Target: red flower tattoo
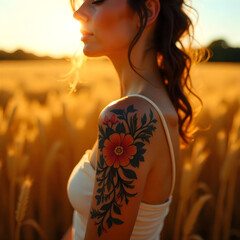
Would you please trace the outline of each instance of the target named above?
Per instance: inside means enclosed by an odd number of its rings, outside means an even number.
[[[127,166],[129,163],[131,158],[132,160],[134,156],[137,152],[137,149],[135,145],[133,145],[133,137],[129,134],[125,135],[124,133],[117,134],[119,133],[115,133],[111,135],[110,134],[109,140],[107,139],[105,140],[104,145],[103,151],[103,155],[105,158],[106,164],[109,166],[114,166],[112,167],[117,168],[120,166]]]
[[[95,197],[97,206],[90,211],[91,219],[95,219],[94,225],[96,225],[98,236],[100,236],[114,225],[120,225],[124,223],[119,217],[121,214],[123,203],[128,204],[130,198],[132,198],[137,195],[134,188],[134,184],[137,179],[137,175],[134,169],[139,167],[140,163],[144,161],[145,143],[150,143],[150,139],[156,129],[155,124],[157,121],[154,117],[152,110],[150,109],[149,116],[148,118],[146,112],[140,119],[133,104],[124,109],[111,109],[112,115],[104,117],[102,124],[99,125],[99,148],[100,152],[97,164],[96,172],[98,187]]]
[[[105,116],[104,121],[105,124],[108,124],[109,120],[107,116]]]
[[[108,125],[109,122],[111,122],[111,124],[115,124],[118,123],[118,120],[116,120],[116,115],[114,114],[113,113],[110,119],[106,116],[105,117],[103,123],[107,125]]]

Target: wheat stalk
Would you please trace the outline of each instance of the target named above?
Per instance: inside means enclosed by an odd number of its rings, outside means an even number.
[[[15,199],[15,192],[16,176],[17,170],[16,151],[15,146],[9,146],[7,150],[7,173],[9,181],[9,217],[10,233],[13,240],[13,235],[15,231],[15,226],[14,221],[15,223],[14,217]]]
[[[203,139],[199,139],[195,144],[193,148],[190,162],[189,160],[184,164],[181,182],[180,187],[180,196],[179,203],[176,215],[176,219],[174,233],[174,238],[172,239],[176,240],[179,239],[182,220],[186,214],[186,207],[188,202],[190,198],[199,187],[197,183],[197,179],[202,169],[203,165],[209,154],[209,152],[205,150],[204,152],[205,145],[205,141]]]
[[[215,211],[215,219],[213,225],[214,223],[213,230],[213,240],[219,240],[220,238],[220,232],[222,216],[223,212],[224,198],[227,186],[226,182],[224,181],[220,181],[220,186],[217,198],[216,206]]]
[[[17,106],[14,106],[14,107],[9,118],[8,122],[7,131],[9,131],[11,126],[16,112]]]
[[[62,142],[60,141],[56,141],[51,148],[44,162],[44,170],[43,174],[47,176],[49,173],[54,163],[57,159],[56,157],[57,153],[62,145]]]
[[[18,201],[16,213],[16,219],[17,225],[16,229],[15,240],[19,240],[20,236],[20,229],[25,216],[26,211],[27,207],[30,190],[32,183],[32,181],[28,178],[26,179],[25,179],[21,187],[21,190]]]
[[[223,240],[227,240],[230,239],[231,221],[232,216],[233,212],[234,202],[235,190],[237,178],[238,167],[236,166],[233,173],[232,174],[231,178],[229,179],[229,183],[227,197],[227,201],[225,209],[225,216],[223,226]]]
[[[0,127],[0,134],[4,136],[6,136],[5,134],[6,132],[8,123],[4,114],[4,112],[2,108],[0,106],[0,124],[1,122]]]
[[[37,222],[33,219],[28,219],[22,222],[22,226],[25,225],[27,225],[33,227],[39,234],[43,239],[48,239],[45,233]]]
[[[235,116],[233,124],[230,135],[230,152],[232,160],[232,168],[231,175],[229,175],[228,192],[226,201],[227,203],[226,205],[225,216],[223,224],[223,240],[226,240],[230,238],[231,222],[231,220],[233,212],[234,202],[235,190],[239,165],[240,159],[240,124],[239,126],[240,118],[240,110],[236,116]]]
[[[215,219],[213,229],[213,240],[220,240],[220,235],[222,224],[223,226],[225,240],[227,237],[227,235],[230,235],[230,224],[231,226],[230,220],[232,213],[232,207],[233,203],[234,191],[236,179],[236,162],[239,156],[239,152],[240,144],[239,139],[240,135],[239,126],[240,114],[240,110],[235,116],[232,128],[230,134],[226,157],[222,166],[220,174],[220,186],[218,194],[216,207],[215,214]],[[224,201],[227,194],[227,190],[230,191],[230,195],[229,195],[227,200],[228,204],[227,207],[228,213],[224,207]],[[225,216],[225,227],[223,221]],[[228,186],[231,189],[227,189]],[[224,213],[226,213],[224,217]]]
[[[47,216],[48,202],[47,204],[48,198],[47,192],[48,188],[48,179],[49,173],[52,167],[58,158],[56,158],[56,156],[59,150],[62,145],[62,141],[58,141],[54,143],[46,157],[44,161],[44,165],[43,170],[42,177],[40,185],[40,201],[42,209],[40,213],[40,223],[44,230],[46,230],[48,224],[47,223]]]
[[[216,143],[218,147],[217,146],[217,151],[218,157],[220,160],[224,160],[225,154],[226,156],[227,148],[227,142],[226,131],[222,130],[220,130],[217,134],[217,141]]]
[[[206,150],[204,150],[206,143],[205,145],[205,140],[201,139],[194,145],[193,152],[191,156],[192,167],[191,176],[191,185],[190,190],[191,202],[191,206],[197,199],[196,195],[198,187],[197,180],[198,179],[204,165],[210,153],[210,151]]]
[[[189,235],[192,230],[198,216],[202,208],[206,201],[208,201],[211,197],[210,193],[200,197],[195,204],[194,204],[192,209],[185,222],[183,230],[183,239],[186,240],[188,240],[187,239]]]
[[[8,146],[7,151],[7,171],[10,184],[9,191],[9,218],[11,233],[12,235],[15,231],[14,209],[15,207],[15,188],[17,176],[19,172],[20,160],[22,160],[22,156],[25,142],[25,134],[26,124],[22,123],[21,123],[17,133],[15,134],[14,138],[14,142],[10,145]],[[14,114],[15,114],[16,108],[14,108],[13,112],[12,110],[11,118],[13,118]],[[12,120],[9,120],[9,128],[7,129],[10,129],[11,124]]]
[[[187,203],[188,195],[187,191],[189,188],[190,181],[190,177],[191,167],[192,167],[190,163],[185,163],[183,167],[183,171],[181,181],[179,197],[179,204],[177,209],[175,225],[174,230],[174,235],[173,239],[176,240],[178,240],[180,235],[181,222],[183,217],[185,207],[186,201]]]

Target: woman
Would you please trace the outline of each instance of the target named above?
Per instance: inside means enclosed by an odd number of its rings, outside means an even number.
[[[179,138],[183,144],[189,142],[188,128],[192,120],[192,110],[189,102],[185,94],[185,89],[191,90],[187,85],[191,63],[190,57],[184,50],[180,40],[183,34],[189,34],[189,29],[192,25],[190,20],[183,10],[184,0],[86,0],[74,11],[74,17],[81,22],[84,47],[83,51],[86,56],[93,57],[106,56],[113,64],[118,74],[121,88],[121,98],[105,107],[100,114],[98,124],[98,138],[92,149],[87,151],[72,173],[68,185],[68,192],[70,201],[74,209],[73,226],[64,238],[89,240],[98,239],[158,239],[163,226],[164,220],[169,210],[175,183],[175,165],[179,158]],[[73,7],[76,1],[70,0]]]

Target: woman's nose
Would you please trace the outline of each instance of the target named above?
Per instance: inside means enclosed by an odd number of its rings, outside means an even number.
[[[82,9],[81,8],[81,7],[73,13],[73,17],[77,20],[81,22],[87,22],[88,20],[88,16],[87,18],[86,13],[83,13]]]

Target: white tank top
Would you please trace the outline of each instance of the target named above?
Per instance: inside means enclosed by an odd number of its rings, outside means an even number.
[[[89,213],[93,190],[95,177],[95,171],[91,165],[89,159],[92,150],[87,150],[79,162],[75,167],[69,179],[68,184],[68,194],[70,202],[74,208],[73,219],[73,234],[74,240],[83,240],[85,235],[86,227]],[[136,220],[130,240],[140,239],[143,240],[160,240],[160,233],[163,227],[165,217],[166,217],[169,211],[170,204],[172,200],[172,194],[174,189],[176,172],[175,167],[175,159],[174,154],[173,147],[170,135],[166,122],[162,113],[158,107],[153,101],[146,97],[142,95],[137,94],[127,95],[130,96],[137,96],[143,98],[151,104],[157,111],[162,121],[165,132],[167,139],[172,162],[172,177],[173,175],[171,190],[170,195],[167,201],[161,204],[154,205],[141,202]]]

